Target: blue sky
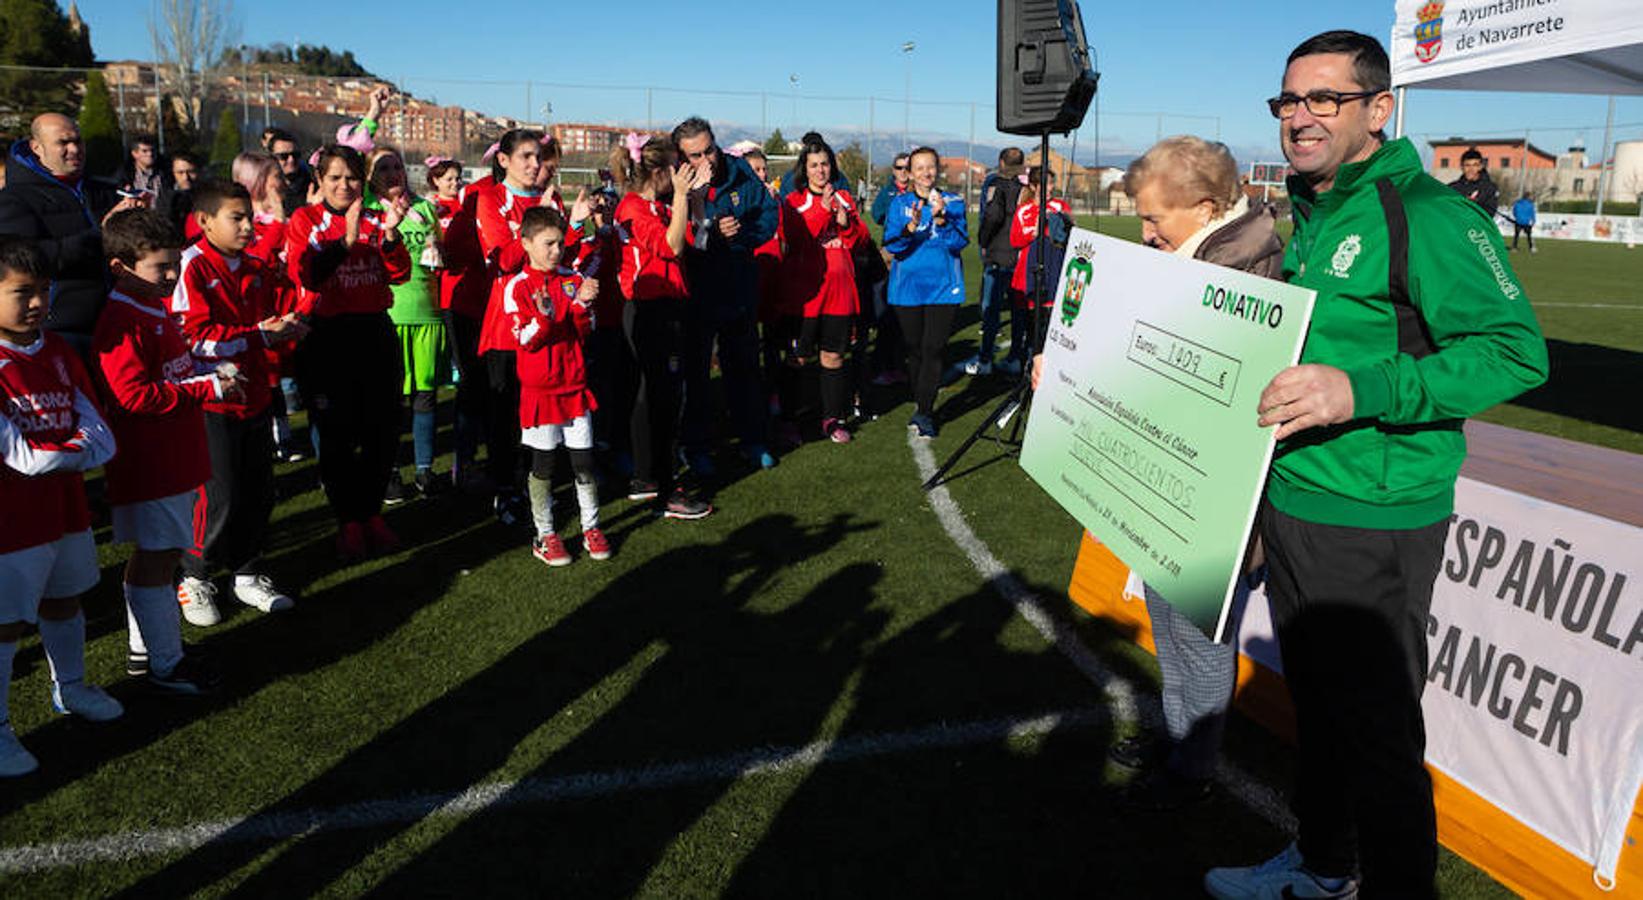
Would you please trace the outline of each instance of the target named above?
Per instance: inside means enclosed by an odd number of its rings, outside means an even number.
[[[572,14],[572,4],[512,4],[515,12],[479,22],[464,9],[509,9],[509,4],[397,3],[246,0],[235,7],[242,41],[253,44],[298,41],[352,50],[366,67],[422,96],[496,113],[539,118],[550,103],[552,120],[644,122],[649,85],[650,115],[659,126],[693,112],[751,127],[863,129],[901,130],[910,75],[912,135],[967,136],[974,102],[977,142],[1020,142],[993,133],[995,3],[984,0],[923,4],[932,13],[901,15],[918,5],[865,0],[751,5],[741,19],[707,6],[632,0],[596,7],[598,15]],[[1186,0],[1160,5],[1086,2],[1082,4],[1101,76],[1100,146],[1112,156],[1144,151],[1159,133],[1191,132],[1227,140],[1242,160],[1276,157],[1276,127],[1260,100],[1275,93],[1286,53],[1300,39],[1328,28],[1349,27],[1386,39],[1392,22],[1391,0],[1320,0],[1255,4]],[[1601,141],[1607,99],[1587,96],[1411,91],[1405,127],[1416,138],[1530,133],[1532,143],[1553,152],[1580,138],[1594,150]],[[125,0],[81,0],[100,59],[151,58],[146,5]],[[1616,105],[1617,139],[1643,137],[1643,98],[1621,98]],[[1093,115],[1079,133],[1078,159],[1087,163],[1097,135]],[[899,49],[909,39],[918,45],[909,56]]]

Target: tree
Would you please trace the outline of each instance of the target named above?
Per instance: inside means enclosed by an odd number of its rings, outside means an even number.
[[[124,154],[124,141],[104,75],[101,71],[92,71],[87,78],[84,98],[78,117],[78,125],[84,144],[87,172],[92,175],[101,176],[111,175],[121,164]]]
[[[242,150],[242,140],[239,117],[231,106],[224,106],[221,112],[211,147],[210,159],[212,167],[220,177],[226,177],[234,159]]]
[[[234,43],[233,38],[237,30],[232,26],[232,6],[230,0],[158,0],[158,19],[151,13],[149,25],[158,71],[162,73],[166,90],[180,102],[185,123],[197,128],[206,91],[205,77],[208,69],[222,58],[225,49]]]
[[[763,149],[767,156],[784,156],[789,154],[788,143],[778,127],[771,134],[764,143]]]
[[[852,190],[869,178],[869,168],[865,153],[859,141],[853,141],[844,148],[836,153],[837,162],[840,170],[845,176],[850,185]]]
[[[75,31],[54,0],[0,0],[0,63],[9,66],[35,66],[46,68],[89,67],[94,62],[84,30]],[[44,112],[74,113],[82,75],[71,72],[0,69],[0,127],[16,131],[35,115]]]

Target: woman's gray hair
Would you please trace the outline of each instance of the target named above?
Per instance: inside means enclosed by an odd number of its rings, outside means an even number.
[[[1191,206],[1205,200],[1212,202],[1217,217],[1236,204],[1240,191],[1238,165],[1226,145],[1189,135],[1179,135],[1162,139],[1131,164],[1124,177],[1124,190],[1132,200],[1143,186],[1156,182],[1166,203],[1176,208]]]

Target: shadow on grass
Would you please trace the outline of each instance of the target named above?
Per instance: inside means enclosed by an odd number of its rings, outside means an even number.
[[[449,516],[431,504],[395,512],[390,518],[416,552],[395,562],[319,590],[303,593],[293,611],[270,615],[258,614],[224,597],[221,603],[229,620],[244,615],[259,617],[243,626],[202,632],[186,625],[185,638],[225,674],[224,687],[211,697],[189,699],[155,695],[130,679],[108,686],[128,709],[121,721],[93,727],[69,718],[55,720],[27,734],[29,749],[52,762],[30,777],[7,785],[0,812],[19,809],[195,720],[231,706],[271,682],[324,667],[364,649],[398,627],[423,604],[440,598],[460,570],[476,567],[518,545],[499,538],[495,526],[453,527]],[[271,568],[283,584],[302,585],[336,569],[328,539],[290,547],[290,552],[271,561]],[[119,630],[125,623],[122,605],[98,611],[99,631]],[[277,531],[284,532],[313,517],[330,517],[324,506],[279,521]],[[115,604],[120,604],[117,572],[98,589],[101,599],[112,581]]]
[[[692,546],[669,551],[620,576],[606,589],[460,686],[382,732],[337,765],[260,814],[286,813],[463,788],[492,779],[524,740],[596,690],[624,690],[606,680],[647,653],[661,652],[618,705],[553,757],[552,770],[640,766],[666,756],[719,754],[774,740],[809,741],[888,615],[865,611],[880,575],[875,566],[851,566],[835,574],[802,601],[778,613],[757,610],[757,598],[786,567],[825,552],[866,525],[841,516],[817,527],[802,528],[788,515],[767,515],[744,526],[715,547]],[[278,853],[236,890],[251,895],[299,896],[317,893],[414,822],[300,839]],[[130,888],[128,896],[173,896],[200,892],[268,851],[264,844],[231,831]],[[543,843],[602,839],[620,831],[631,841],[628,868],[643,873],[641,846],[656,852],[670,840],[677,821],[659,820],[641,833],[617,803],[609,821],[575,835],[482,836],[521,868],[544,853]],[[480,859],[454,864],[471,887]]]
[[[1551,373],[1546,384],[1511,401],[1512,405],[1570,417],[1594,424],[1643,433],[1643,403],[1625,399],[1635,385],[1643,381],[1643,353],[1599,345],[1547,339]]]

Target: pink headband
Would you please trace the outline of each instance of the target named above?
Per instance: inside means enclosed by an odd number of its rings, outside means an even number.
[[[440,156],[430,156],[425,159],[425,166],[430,170],[444,163],[453,162],[452,158]]]
[[[636,163],[640,162],[642,149],[649,140],[649,136],[635,132],[629,132],[622,141],[632,161]]]

